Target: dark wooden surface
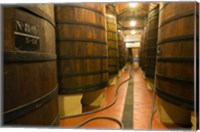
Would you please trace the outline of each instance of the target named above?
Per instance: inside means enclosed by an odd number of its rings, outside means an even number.
[[[108,14],[110,15],[107,14],[106,16],[107,24],[107,31],[108,47],[108,61],[109,73],[109,77],[110,79],[118,73],[119,65],[118,61],[119,59],[118,47],[117,30],[117,25],[116,16],[112,15]]]
[[[194,15],[194,10],[195,4],[192,2],[188,3],[175,3],[161,4],[160,8],[159,17],[158,43],[157,65],[156,74],[157,79],[156,84],[157,94],[162,98],[175,104],[186,108],[193,109],[194,105],[194,19],[197,15]]]
[[[125,66],[127,59],[126,61],[127,55],[126,51],[127,53],[126,46],[124,41],[124,37],[119,33],[118,34],[118,45],[119,59],[119,68],[123,68],[123,66]]]
[[[154,79],[155,75],[156,56],[157,48],[157,42],[158,26],[159,10],[159,6],[156,7],[148,13],[148,31],[147,31],[148,33],[147,38],[146,49],[145,72],[146,77],[153,79]]]
[[[49,126],[58,123],[57,81],[56,66],[55,39],[55,29],[54,24],[51,20],[55,19],[53,15],[54,9],[52,5],[31,5],[31,7],[27,6],[15,7],[3,7],[4,15],[3,13],[4,26],[3,24],[4,30],[3,29],[4,37],[4,42],[3,46],[4,50],[4,85],[3,89],[4,111],[4,125],[19,125],[23,126],[27,125],[34,126]],[[38,12],[43,14],[37,14]]]
[[[108,77],[108,63],[107,56],[108,58],[107,43],[106,31],[105,24],[105,15],[104,17],[105,9],[105,4],[95,4],[85,3],[83,4],[76,4],[56,5],[55,11],[55,15],[57,27],[56,28],[57,42],[58,66],[59,94],[69,94],[80,93],[94,90],[103,88],[107,85]]]
[[[146,48],[147,34],[148,32],[147,31],[148,25],[146,24],[143,32],[141,38],[141,44],[139,50],[139,64],[143,71],[145,71],[146,59]]]

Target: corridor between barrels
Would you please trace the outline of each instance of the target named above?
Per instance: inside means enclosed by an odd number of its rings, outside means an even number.
[[[75,128],[85,122],[80,128],[95,129],[118,129],[122,128],[126,130],[154,130],[189,130],[189,128],[180,125],[174,124],[165,124],[160,121],[158,115],[156,114],[157,100],[156,101],[156,105],[154,111],[151,128],[149,125],[149,121],[151,112],[152,100],[153,92],[148,89],[146,78],[145,80],[143,71],[139,68],[135,69],[132,65],[131,67],[134,72],[130,73],[130,69],[123,70],[120,76],[118,76],[115,84],[108,87],[106,87],[104,105],[102,105],[102,108],[99,108],[100,111],[90,113],[86,115],[82,115],[75,117],[70,117],[64,118],[60,120],[60,126],[63,128]],[[132,99],[133,104],[129,104],[132,108],[127,111],[125,111],[126,103],[126,96],[129,95],[130,97],[130,93],[128,93],[128,87],[133,89],[131,94],[133,94]],[[119,85],[120,85],[118,93],[119,93],[116,103],[109,107],[105,109],[101,110],[110,104],[115,100],[115,93]],[[114,118],[118,120],[123,124],[123,128],[119,123],[114,120],[109,120],[103,117],[109,117]],[[86,122],[84,121],[96,117],[101,117],[103,118],[97,120],[93,120]],[[125,117],[124,112],[126,112],[128,116]],[[121,85],[120,84],[125,81],[127,81]],[[133,77],[129,80],[131,75]],[[131,86],[129,85],[132,81]]]
[[[55,3],[7,5],[2,5],[2,40],[3,55],[2,68],[3,72],[2,99],[2,125],[6,127],[39,127],[73,129],[77,128],[82,129],[96,129],[155,130],[199,130],[199,124],[199,27],[199,3],[194,1],[182,2],[170,2],[150,1],[133,2],[111,2],[105,3],[101,2],[95,3],[90,2],[66,3],[59,4]]]

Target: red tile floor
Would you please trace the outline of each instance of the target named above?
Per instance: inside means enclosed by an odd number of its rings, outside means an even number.
[[[147,89],[147,83],[146,79],[143,74],[144,74],[140,68],[134,70],[134,108],[134,113],[133,117],[134,121],[134,129],[139,129],[148,130],[149,128],[149,121],[152,104],[152,100],[153,92]],[[157,97],[155,101],[154,112],[151,129],[156,130],[168,130],[181,129],[183,128],[175,124],[165,126],[158,118],[156,113]]]
[[[152,100],[152,92],[148,90],[147,89],[147,85],[142,73],[141,69],[138,69],[134,70],[133,78],[134,98],[134,105],[133,124],[134,128],[132,129],[148,130],[148,123],[150,112]],[[87,115],[82,116],[63,119],[60,120],[60,127],[65,128],[73,128],[78,124],[89,118],[96,116],[110,116],[115,118],[119,120],[122,120],[122,118],[124,107],[127,90],[128,84],[128,82],[127,82],[120,86],[119,92],[118,99],[114,105],[105,110]],[[115,92],[118,85],[123,81],[129,78],[129,73],[130,69],[123,72],[122,72],[121,76],[117,77],[117,80],[115,85],[108,86],[105,91],[105,99],[104,106],[102,107],[106,106],[111,103],[114,99]],[[113,121],[103,119],[99,119],[90,122],[82,126],[81,128],[90,128],[109,129],[120,129],[119,124]],[[152,129],[156,129],[163,130],[170,129],[168,126],[168,128],[158,120],[156,114],[154,114],[153,119],[152,125]],[[175,126],[171,127],[172,128]]]
[[[134,118],[133,116],[134,122],[134,129],[149,129],[148,125],[149,117],[150,119],[150,114],[152,103],[152,97],[153,93],[147,89],[147,84],[145,80],[144,79],[143,74],[141,70],[142,69],[136,69],[138,70],[134,70],[134,79],[133,77],[134,83]],[[152,129],[163,129],[163,130],[167,129],[157,118],[155,115],[157,114],[154,114],[152,125]]]
[[[123,111],[125,100],[126,93],[128,84],[128,82],[127,82],[122,85],[121,86],[119,90],[118,99],[114,105],[107,109],[102,111],[91,114],[78,117],[69,118],[60,120],[60,127],[65,128],[73,128],[78,124],[89,118],[96,116],[110,116],[120,120],[122,119]],[[123,81],[129,78],[129,71],[127,70],[122,73],[120,77],[118,77],[116,81],[116,85],[112,85],[107,87],[105,91],[105,98],[104,107],[111,103],[114,100],[115,96],[115,92],[118,85]],[[90,122],[86,124],[82,127],[80,128],[94,128],[111,129],[119,129],[120,126],[116,123],[116,122],[103,119],[98,119],[100,120],[95,120]]]

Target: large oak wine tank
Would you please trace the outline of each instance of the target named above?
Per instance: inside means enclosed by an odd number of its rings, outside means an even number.
[[[57,42],[58,64],[59,90],[59,94],[73,94],[91,91],[103,88],[107,85],[108,78],[107,51],[107,41],[105,23],[105,15],[104,17],[105,10],[105,6],[99,4],[86,3],[82,4],[75,4],[57,5],[55,10],[57,29],[56,27],[57,35]]]
[[[194,38],[195,34],[194,33],[195,21],[194,21],[197,16],[195,14],[195,3],[163,3],[160,5],[159,20],[159,24],[157,49],[157,53],[156,86],[156,91],[157,95],[167,101],[179,106],[192,110],[194,109]]]
[[[23,126],[28,125],[45,126],[58,125],[58,119],[57,82],[57,77],[55,45],[55,35],[54,12],[54,6],[49,4],[45,5],[39,5],[23,6],[17,7],[15,6],[3,7],[4,29],[3,31],[4,35],[3,43],[4,53],[4,85],[3,92],[4,108],[3,106],[4,113],[3,117],[4,125],[21,125]]]

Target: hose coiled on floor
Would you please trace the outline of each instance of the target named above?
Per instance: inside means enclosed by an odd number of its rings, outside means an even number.
[[[121,130],[123,127],[123,123],[117,119],[109,116],[95,116],[97,117],[93,117],[86,120],[75,126],[75,128],[79,128],[89,122],[93,120],[100,119],[104,119],[111,120],[117,122],[120,126]]]
[[[129,78],[120,83],[117,87],[117,89],[115,93],[115,97],[113,101],[113,102],[108,105],[104,107],[99,109],[86,112],[79,114],[64,116],[60,117],[60,119],[63,119],[75,117],[82,116],[98,112],[102,111],[106,109],[107,109],[115,104],[118,98],[118,93],[119,89],[121,86],[123,84],[128,81],[132,79],[132,71],[133,73],[132,68],[130,64],[130,69]],[[109,116],[96,116],[98,117],[93,117],[86,120],[75,126],[77,127],[74,128],[78,128],[89,122],[93,120],[99,119],[103,119],[112,120],[118,123],[119,124],[121,129],[123,128],[123,123],[117,119],[114,118]]]

